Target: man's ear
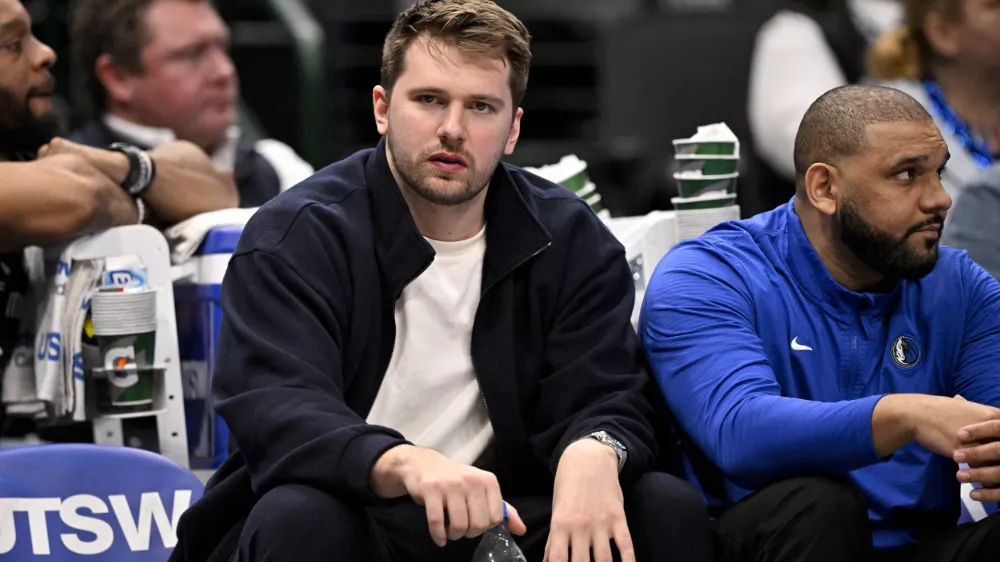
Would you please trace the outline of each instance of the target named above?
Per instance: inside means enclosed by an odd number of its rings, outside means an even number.
[[[131,104],[136,95],[134,75],[120,67],[109,54],[103,54],[96,59],[94,69],[96,78],[103,87],[109,102],[125,105]]]
[[[523,115],[523,109],[519,107],[515,112],[512,124],[505,147],[504,152],[505,155],[509,155],[513,153],[519,138],[521,119]]]
[[[839,184],[839,171],[834,167],[824,163],[815,163],[808,168],[803,179],[803,189],[809,204],[823,214],[830,216],[834,215],[838,210]]]
[[[389,108],[389,93],[381,86],[375,86],[372,93],[373,105],[373,111],[376,123],[377,129],[380,135],[387,135],[389,124],[388,114]]]

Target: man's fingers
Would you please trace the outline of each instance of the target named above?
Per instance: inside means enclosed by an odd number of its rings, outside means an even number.
[[[457,490],[446,493],[445,500],[445,506],[448,516],[447,538],[452,541],[457,540],[465,535],[469,527],[469,518],[467,502],[464,494]]]
[[[553,525],[550,531],[546,546],[544,562],[569,562],[568,554],[569,548],[569,536],[566,529]]]
[[[958,471],[957,478],[960,482],[967,483],[979,483],[985,486],[995,486],[1000,483],[1000,467],[991,466],[982,468],[970,469],[965,469]]]
[[[426,510],[430,534],[432,539],[438,546],[442,547],[446,545],[447,541],[447,534],[445,524],[444,505],[440,494],[435,493],[424,496],[423,500]]]
[[[591,554],[592,538],[587,528],[580,528],[573,531],[570,537],[571,562],[590,562],[591,558]]]
[[[488,486],[486,489],[486,499],[488,511],[490,528],[499,524],[503,521],[504,511],[504,503],[498,486]]]
[[[974,500],[980,502],[996,502],[1000,501],[1000,489],[975,489],[970,493],[970,497]]]
[[[980,466],[986,464],[992,464],[1000,462],[1000,442],[989,442],[984,444],[969,447],[956,450],[953,456],[953,460],[958,463],[966,463],[970,465]]]
[[[614,530],[613,539],[618,550],[622,562],[636,562],[636,558],[633,544],[627,523],[624,519],[615,524]]]
[[[1000,438],[1000,420],[992,420],[962,427],[957,434],[960,441],[964,442],[987,441]]]
[[[473,489],[467,497],[468,513],[468,528],[464,536],[467,538],[473,538],[478,536],[491,527],[491,511],[487,491],[483,489]]]
[[[594,528],[592,544],[593,554],[593,562],[612,562],[613,559],[611,549],[609,530],[602,528]]]
[[[527,527],[519,515],[519,512],[509,502],[507,505],[507,527],[510,532],[515,535],[522,536],[527,532]]]

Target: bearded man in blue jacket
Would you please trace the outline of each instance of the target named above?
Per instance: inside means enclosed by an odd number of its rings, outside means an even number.
[[[239,448],[181,521],[175,560],[308,561],[470,561],[480,534],[505,520],[530,561],[598,560],[700,562],[711,558],[711,529],[704,503],[693,488],[678,478],[651,472],[656,451],[637,336],[630,325],[635,289],[623,249],[584,201],[566,190],[499,161],[518,141],[530,56],[528,31],[513,15],[488,0],[421,0],[401,14],[385,40],[381,85],[373,90],[374,115],[382,143],[325,169],[262,207],[245,228],[222,287],[223,318],[214,384],[220,412]]]
[[[949,157],[948,147],[927,112],[915,100],[896,90],[851,85],[827,92],[814,103],[800,124],[795,146],[797,193],[789,204],[747,220],[720,225],[702,236],[675,246],[659,265],[648,290],[641,317],[641,338],[656,378],[680,430],[688,479],[700,488],[715,518],[717,559],[729,562],[842,561],[980,561],[1000,559],[1000,517],[958,526],[960,483],[1000,484],[1000,409],[1000,284],[962,252],[937,244],[951,201],[939,179]],[[1000,491],[986,488],[972,492],[972,499],[997,501]]]

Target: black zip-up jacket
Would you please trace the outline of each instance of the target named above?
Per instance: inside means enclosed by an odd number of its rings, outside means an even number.
[[[214,477],[205,494],[182,518],[174,560],[203,560],[247,514],[257,498],[276,486],[301,483],[363,505],[378,502],[368,487],[369,473],[381,453],[406,441],[396,430],[364,423],[388,366],[395,342],[394,304],[404,287],[432,263],[435,252],[418,231],[390,171],[382,141],[375,150],[365,150],[327,168],[263,206],[246,226],[222,286],[223,316],[214,381],[218,409],[239,448]],[[573,441],[602,429],[623,442],[629,454],[621,478],[626,481],[652,469],[656,447],[650,421],[652,410],[641,394],[648,377],[641,368],[639,344],[630,322],[635,288],[622,247],[584,201],[562,188],[512,166],[498,165],[485,201],[486,237],[481,298],[475,318],[471,346],[472,360],[494,430],[497,459],[489,468],[496,474],[505,496],[551,495],[554,475],[561,452]]]

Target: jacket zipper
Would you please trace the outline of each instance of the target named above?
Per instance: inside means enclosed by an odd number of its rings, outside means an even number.
[[[476,312],[474,316],[473,328],[470,334],[470,358],[473,365],[474,375],[477,381],[485,408],[487,412],[487,420],[491,431],[495,439],[496,434],[493,422],[493,414],[486,396],[480,376],[480,370],[475,363],[475,356],[472,349],[472,342],[474,339],[475,330],[478,323],[479,304],[477,304]],[[497,278],[496,282],[487,287],[480,296],[479,303],[481,303],[490,290],[508,275],[521,266],[538,255],[551,246],[551,242],[548,243],[517,263]],[[497,443],[497,453],[501,471],[505,468],[502,447]]]
[[[852,380],[852,386],[851,393],[852,397],[856,397],[858,394],[859,377],[860,379],[859,368],[858,345],[858,337],[856,333],[852,337],[852,352],[853,362],[852,369],[853,373]]]

